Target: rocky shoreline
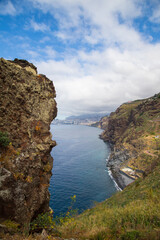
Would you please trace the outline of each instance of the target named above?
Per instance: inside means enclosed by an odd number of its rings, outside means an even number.
[[[111,173],[112,177],[116,183],[119,189],[122,190],[128,185],[133,182],[134,182],[135,178],[132,177],[122,171],[121,170],[121,165],[131,157],[129,151],[125,149],[122,147],[118,147],[107,138],[106,137],[107,133],[107,129],[105,129],[99,137],[106,143],[109,144],[111,151],[111,153],[107,161],[106,165],[109,170]],[[107,123],[106,128],[108,128],[109,120],[108,116],[107,118]]]
[[[159,146],[160,142],[159,127],[159,114],[160,98],[160,94],[156,94],[149,98],[145,99],[137,100],[130,102],[125,103],[118,107],[116,111],[111,113],[109,117],[101,120],[104,126],[104,130],[100,136],[101,139],[110,144],[111,150],[111,154],[109,159],[107,165],[111,171],[114,178],[118,184],[122,189],[132,182],[136,179],[143,177],[157,164],[159,157]]]
[[[128,185],[133,182],[134,182],[134,179],[130,179],[132,178],[128,176],[123,174],[124,173],[121,173],[119,169],[115,170],[109,168],[110,172],[111,171],[113,178],[118,186],[118,188],[120,188],[122,190]]]
[[[135,179],[131,177],[125,173],[120,170],[120,166],[122,162],[129,158],[129,154],[125,151],[120,151],[120,150],[115,153],[114,149],[114,145],[112,145],[108,142],[111,148],[111,153],[108,160],[107,161],[107,166],[112,175],[113,178],[120,189],[122,190],[128,185],[134,181]]]

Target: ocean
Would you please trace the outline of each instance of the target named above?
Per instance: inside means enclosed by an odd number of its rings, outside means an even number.
[[[109,146],[100,139],[99,136],[102,131],[101,129],[86,126],[78,125],[51,125],[51,130],[53,138],[57,142],[57,146],[52,150],[51,154],[54,158],[54,162],[52,172],[53,174],[50,181],[50,185],[49,190],[51,195],[50,200],[50,206],[54,212],[54,216],[57,216],[63,213],[67,212],[67,210],[70,206],[71,202],[71,197],[76,195],[76,200],[74,208],[78,209],[79,213],[88,208],[93,207],[95,203],[103,201],[113,195],[117,190],[116,185],[114,181],[111,177],[106,166],[106,160],[108,159],[110,152]]]

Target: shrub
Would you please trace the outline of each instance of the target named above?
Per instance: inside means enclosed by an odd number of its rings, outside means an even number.
[[[18,228],[19,226],[19,224],[15,222],[10,220],[7,220],[3,222],[3,226],[4,225],[9,228]]]
[[[1,132],[0,130],[0,147],[7,147],[9,145],[10,141],[8,135],[8,133],[6,132]]]
[[[54,223],[52,219],[51,213],[47,212],[48,213],[43,213],[38,215],[36,219],[32,221],[31,225],[31,229],[32,231],[36,231],[38,232],[42,230],[43,229],[50,229],[54,228]]]
[[[71,223],[74,219],[74,218],[78,213],[78,209],[73,209],[74,204],[76,201],[76,195],[72,195],[74,196],[71,196],[71,203],[69,207],[68,208],[67,212],[65,213],[60,214],[60,216],[57,216],[55,219],[55,223],[59,225],[62,225],[66,223],[67,224]]]
[[[31,232],[41,232],[43,228],[44,229],[48,232],[56,231],[58,225],[67,224],[71,224],[69,223],[73,222],[74,218],[77,214],[77,209],[73,209],[73,206],[76,201],[76,195],[75,195],[71,197],[71,204],[66,213],[63,214],[63,213],[55,218],[53,218],[53,210],[52,210],[49,212],[43,213],[38,215],[36,219],[35,219],[31,222],[30,227]]]

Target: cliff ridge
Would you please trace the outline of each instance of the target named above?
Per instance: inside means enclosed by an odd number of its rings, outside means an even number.
[[[122,104],[115,112],[111,113],[107,121],[107,124],[104,131],[101,135],[101,138],[105,141],[111,143],[111,154],[107,164],[112,171],[114,177],[118,180],[119,184],[122,188],[126,186],[125,179],[124,180],[126,174],[130,179],[134,180],[148,173],[155,166],[156,166],[159,160],[160,150],[160,94],[156,94],[155,96],[149,98],[126,103]]]
[[[50,154],[51,149],[57,144],[52,139],[50,131],[50,122],[56,117],[57,111],[55,99],[56,96],[55,89],[52,82],[44,75],[37,74],[37,70],[35,66],[25,60],[17,60],[11,61],[0,58],[0,132],[3,133],[7,132],[10,144],[5,147],[0,144],[0,223],[9,218],[10,219],[15,221],[21,225],[27,224],[40,213],[44,212],[49,210],[49,193],[48,188],[51,175],[53,160]]]

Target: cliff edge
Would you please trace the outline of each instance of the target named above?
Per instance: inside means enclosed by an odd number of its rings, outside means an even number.
[[[49,193],[48,188],[51,175],[53,160],[50,154],[51,149],[57,144],[53,141],[50,131],[50,123],[56,116],[57,112],[56,103],[54,99],[56,95],[53,83],[44,75],[39,75],[35,66],[25,60],[20,60],[8,61],[1,58],[0,61],[0,132],[1,136],[0,143],[0,223],[1,223],[8,218],[15,221],[21,225],[27,224],[40,213],[44,212],[49,210]],[[3,135],[5,135],[9,144],[4,144]]]
[[[111,147],[111,154],[107,164],[120,187],[125,189],[122,191],[117,191],[111,198],[107,199],[103,202],[97,204],[92,208],[85,211],[67,224],[63,223],[57,227],[61,237],[65,239],[97,239],[110,240],[120,239],[129,240],[129,239],[140,240],[149,239],[160,240],[160,189],[159,185],[160,181],[160,100],[160,94],[156,94],[155,96],[145,99],[124,103],[113,113],[107,118],[101,120],[105,129],[101,136],[105,141],[110,143]],[[133,182],[132,185],[128,183]]]
[[[120,187],[123,188],[131,182],[140,177],[142,177],[152,170],[158,164],[160,153],[160,93],[152,97],[145,99],[125,103],[120,106],[115,112],[111,113],[107,120],[104,132],[100,136],[103,140],[111,144],[111,154],[109,159],[107,165],[111,170]]]

